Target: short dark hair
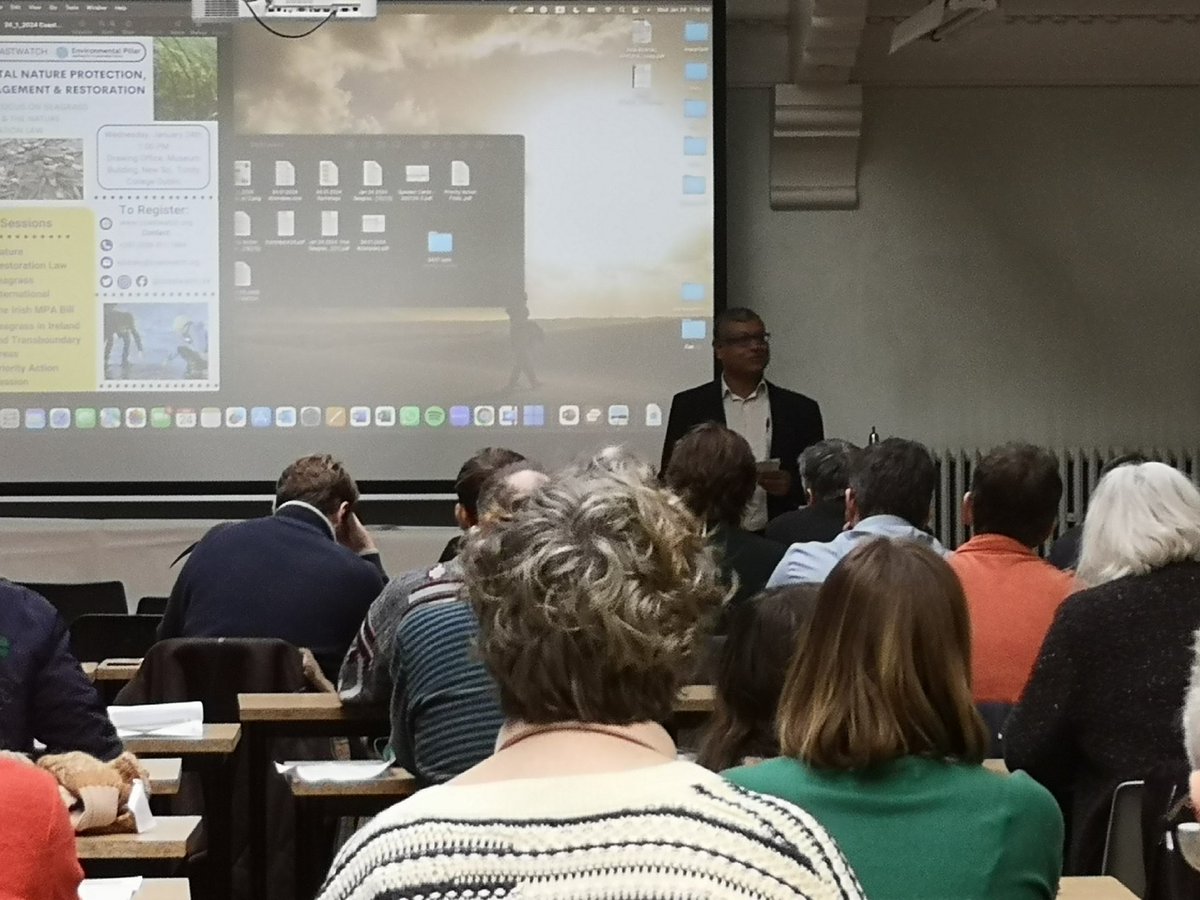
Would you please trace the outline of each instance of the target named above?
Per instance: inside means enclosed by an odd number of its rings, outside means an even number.
[[[860,518],[881,514],[899,516],[915,526],[922,527],[928,522],[937,478],[935,462],[929,450],[917,441],[891,437],[863,450],[851,474],[850,485],[854,492]]]
[[[523,455],[515,451],[504,448],[486,447],[478,451],[462,465],[458,473],[454,487],[458,502],[473,520],[477,517],[479,495],[485,482],[499,469],[525,459]]]
[[[1155,460],[1138,451],[1133,451],[1116,456],[1104,463],[1100,471],[1100,477],[1102,477],[1115,469],[1125,465],[1138,465]]]
[[[1057,458],[1051,451],[1034,445],[1019,443],[1010,443],[990,450],[974,467],[970,488],[975,532],[1000,534],[1013,539],[1028,547],[1036,546],[1046,539],[1054,523],[1063,489]]]
[[[291,501],[302,501],[311,505],[327,516],[332,516],[343,502],[354,505],[359,498],[359,491],[355,482],[341,462],[329,454],[313,454],[296,460],[283,471],[276,484],[276,506]]]
[[[665,484],[679,496],[695,515],[708,523],[738,524],[754,492],[757,481],[757,470],[752,450],[745,438],[723,425],[708,422],[693,426],[675,445],[665,475]]]
[[[713,334],[713,344],[717,344],[721,339],[722,331],[726,325],[731,323],[762,322],[762,318],[754,311],[745,307],[731,307],[720,312],[714,319]]]
[[[862,451],[855,444],[839,439],[827,439],[809,446],[799,456],[799,471],[802,487],[812,492],[815,501],[829,501],[843,499],[857,455]]]

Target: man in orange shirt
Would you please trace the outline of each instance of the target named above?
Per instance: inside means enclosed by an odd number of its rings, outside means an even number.
[[[1000,730],[1009,706],[1018,702],[1046,633],[1061,602],[1076,589],[1072,576],[1043,561],[1033,550],[1051,535],[1063,486],[1056,457],[1048,450],[1027,444],[1008,444],[990,451],[974,468],[970,492],[963,499],[963,517],[975,535],[947,560],[960,578],[969,605],[972,627],[972,671],[974,696],[995,734]]]

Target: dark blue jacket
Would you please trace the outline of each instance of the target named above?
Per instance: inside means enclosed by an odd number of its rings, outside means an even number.
[[[48,752],[83,751],[104,760],[112,760],[124,750],[100,697],[71,651],[67,627],[53,606],[36,592],[0,579],[0,749],[30,753],[35,739],[46,745]]]
[[[159,639],[178,637],[230,637],[277,638],[311,650],[326,676],[335,681],[344,656],[371,604],[386,582],[377,554],[361,557],[335,541],[326,518],[304,506],[284,505],[273,516],[240,522],[208,533],[192,550],[173,588],[158,634]]]

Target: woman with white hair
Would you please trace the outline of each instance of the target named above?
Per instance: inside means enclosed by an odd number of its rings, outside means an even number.
[[[1193,634],[1200,625],[1200,492],[1181,472],[1161,463],[1150,462],[1116,468],[1101,479],[1086,516],[1077,578],[1086,588],[1065,600],[1048,632],[1030,680],[1004,731],[1005,758],[1010,770],[1023,769],[1049,789],[1059,801],[1069,826],[1064,873],[1072,876],[1099,873],[1113,791],[1121,781],[1142,778],[1160,766],[1183,760],[1180,712],[1191,666]]]

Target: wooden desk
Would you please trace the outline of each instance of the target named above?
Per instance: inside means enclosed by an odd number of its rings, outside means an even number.
[[[1065,877],[1060,880],[1058,900],[1136,900],[1136,895],[1114,877]]]
[[[328,693],[243,693],[238,695],[240,721],[245,725],[252,723],[268,723],[278,726],[296,722],[303,730],[298,734],[311,735],[315,733],[311,727],[314,723],[367,723],[381,727],[386,733],[390,726],[387,708],[342,703],[339,695]],[[347,736],[344,731],[336,731],[334,736]]]
[[[674,711],[678,714],[711,714],[714,708],[715,688],[711,685],[686,685],[681,689],[674,706]]]
[[[156,816],[156,826],[148,832],[136,834],[77,836],[77,855],[82,860],[116,859],[121,860],[181,860],[186,858],[193,848],[201,820],[200,816]]]
[[[172,796],[178,793],[180,787],[182,760],[178,757],[174,758],[143,759],[139,761],[149,774],[151,795],[157,796]]]
[[[138,756],[151,756],[230,755],[236,750],[242,735],[241,725],[235,724],[211,724],[205,723],[201,737],[180,737],[149,735],[133,735],[121,738],[126,749]]]
[[[133,895],[133,900],[190,900],[191,896],[189,881],[185,878],[143,878],[140,889]],[[84,879],[85,886],[90,879]]]
[[[94,681],[95,677],[95,673],[99,664],[96,662],[81,662],[81,668],[89,681]]]
[[[142,663],[140,659],[131,661],[106,659],[95,665],[93,677],[94,682],[116,682],[125,683],[131,680],[138,672]]]
[[[390,769],[379,777],[363,781],[349,782],[309,782],[293,778],[289,778],[289,785],[292,795],[299,799],[313,799],[328,798],[342,800],[365,798],[386,798],[389,802],[384,804],[380,809],[384,808],[392,802],[415,793],[418,788],[416,779],[404,769],[398,767]]]
[[[1006,775],[1010,773],[1003,759],[999,758],[988,758],[983,761],[983,767],[990,771]]]

